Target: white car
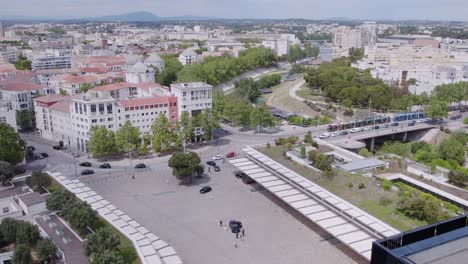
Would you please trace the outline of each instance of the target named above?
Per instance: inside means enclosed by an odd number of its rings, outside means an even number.
[[[373,127],[369,126],[367,127],[366,128],[365,126],[364,131],[366,131],[372,130]]]
[[[324,139],[330,137],[330,134],[328,133],[322,133],[319,137],[320,139]]]
[[[77,152],[75,152],[71,154],[73,155],[71,156],[76,157],[80,157],[80,154]]]
[[[333,132],[333,134],[332,132],[330,136],[332,137],[335,137],[339,135],[339,132]]]
[[[223,159],[222,155],[217,155],[213,157],[213,160],[222,160]]]
[[[362,128],[353,128],[349,131],[352,133],[361,132],[362,130]]]

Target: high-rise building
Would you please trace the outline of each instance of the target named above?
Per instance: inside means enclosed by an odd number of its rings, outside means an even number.
[[[376,22],[364,22],[361,26],[361,42],[362,46],[367,46],[372,47],[376,44],[377,40],[377,26]]]
[[[2,22],[0,22],[0,38],[6,37],[5,36],[5,34]]]
[[[333,37],[332,46],[347,50],[350,48],[361,48],[362,46],[362,41],[361,31],[357,29],[352,29],[348,27],[342,26],[338,27],[333,30]]]

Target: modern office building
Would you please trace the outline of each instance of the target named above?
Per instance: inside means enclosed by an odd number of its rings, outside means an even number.
[[[195,82],[193,83],[179,83],[171,84],[171,94],[178,99],[178,110],[179,116],[184,112],[188,112],[190,116],[196,115],[206,109],[211,109],[212,105],[212,85],[207,84],[202,82]]]
[[[463,215],[444,221],[408,231],[392,236],[373,242],[371,260],[370,264],[459,264],[468,262],[468,215]]]
[[[67,51],[59,50],[46,50],[48,51],[43,51],[32,54],[31,58],[31,66],[32,70],[60,69],[71,68],[71,53]]]

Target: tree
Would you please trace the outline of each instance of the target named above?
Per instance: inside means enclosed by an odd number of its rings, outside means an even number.
[[[165,63],[165,67],[163,71],[156,76],[156,81],[160,84],[165,85],[163,86],[168,86],[177,79],[177,74],[183,67],[183,66],[175,57],[163,56],[163,59]]]
[[[355,62],[362,59],[364,56],[364,48],[350,48],[349,51],[349,55],[351,62]]]
[[[465,117],[463,121],[464,124],[467,125],[468,125],[468,117]]]
[[[40,191],[44,188],[45,188],[49,187],[52,182],[52,180],[48,174],[40,171],[33,171],[31,175],[32,176],[27,177],[26,180],[27,185],[32,188],[36,191]]]
[[[234,82],[234,93],[240,97],[240,98],[249,100],[251,102],[255,102],[260,95],[261,95],[261,91],[252,78],[244,78]]]
[[[12,258],[12,262],[15,264],[30,264],[32,263],[32,259],[30,251],[30,249],[27,245],[21,244],[17,244],[19,245],[16,245],[14,253]]]
[[[305,70],[305,68],[300,64],[294,64],[288,73],[290,75],[292,75],[304,72]]]
[[[0,181],[2,185],[4,185],[8,183],[13,179],[14,175],[14,167],[10,164],[8,162],[0,161]]]
[[[24,154],[25,143],[15,131],[8,124],[0,123],[0,161],[4,161],[10,163],[11,165],[15,165],[19,163],[23,160]]]
[[[175,132],[171,128],[169,121],[164,113],[160,113],[158,117],[154,121],[152,125],[153,138],[152,145],[155,152],[161,152],[162,150],[169,151],[172,143],[174,142],[177,137]]]
[[[296,45],[291,45],[288,53],[286,56],[286,58],[290,63],[294,63],[298,60],[304,58],[306,55],[306,53],[300,49],[301,48]]]
[[[6,218],[1,221],[0,227],[0,231],[4,240],[8,242],[16,243],[14,242],[16,242],[18,227],[18,221],[14,219],[10,218]]]
[[[199,164],[195,166],[194,170],[196,174],[200,177],[203,175],[204,171],[204,166],[201,164]]]
[[[15,61],[14,65],[17,70],[31,70],[31,67],[32,61],[29,60],[21,54],[17,57],[16,63]]]
[[[84,93],[85,93],[92,88],[91,84],[87,83],[83,83],[80,87],[79,92]]]
[[[105,252],[105,251],[110,250],[110,251],[114,250],[120,246],[120,238],[112,229],[108,228],[100,228],[96,233],[89,235],[87,240],[85,241],[84,246],[85,254],[88,256]]]
[[[130,122],[131,121],[126,121],[123,126],[120,127],[117,131],[115,136],[116,140],[117,148],[122,151],[136,151],[139,149],[141,141],[140,138],[140,132],[138,128],[133,126]]]
[[[87,149],[90,150],[94,157],[98,158],[102,158],[108,156],[118,153],[118,150],[115,137],[115,133],[109,130],[103,126],[92,126],[90,130],[90,139],[88,142]]]
[[[68,92],[61,88],[59,88],[59,94],[64,96],[68,96],[69,95]]]
[[[301,158],[304,159],[306,158],[306,148],[305,146],[301,146],[300,151]]]
[[[26,129],[30,129],[32,126],[33,121],[35,117],[34,111],[27,110],[23,110],[21,111],[17,110],[16,113],[16,118],[17,124],[22,130]]]
[[[37,245],[36,244],[40,237],[40,234],[37,226],[25,221],[17,221],[16,239],[15,243],[23,244],[31,246]]]
[[[200,164],[201,161],[199,155],[193,152],[186,153],[174,153],[169,160],[169,167],[171,167],[173,171],[172,174],[181,181],[185,181],[190,178],[193,174],[196,166]]]
[[[57,252],[57,248],[51,239],[42,239],[37,242],[36,250],[37,254],[38,260],[43,263],[55,263],[56,256]]]
[[[431,98],[428,104],[424,106],[424,111],[427,116],[431,118],[438,119],[440,119],[448,116],[448,107],[447,103],[443,101],[436,98]]]
[[[62,211],[66,204],[75,199],[73,194],[67,190],[58,190],[49,195],[46,200],[46,208],[52,211]]]
[[[465,160],[465,146],[460,142],[454,138],[448,138],[450,139],[446,139],[441,142],[438,148],[438,152],[441,158],[448,161],[452,160],[456,161],[459,165],[463,165]]]
[[[268,108],[265,103],[259,103],[253,110],[250,114],[250,126],[252,127],[261,126],[258,128],[265,127],[270,127],[274,125],[275,125],[275,119],[269,111]]]
[[[79,201],[74,199],[66,203],[61,213],[65,220],[69,222],[71,226],[77,229],[81,232],[85,231],[88,226],[90,227],[94,226],[98,219],[95,211],[85,202]]]
[[[360,155],[364,157],[371,157],[373,156],[371,152],[369,152],[367,148],[363,148],[359,150],[358,153]]]
[[[93,254],[91,258],[91,264],[123,264],[125,263],[121,255],[119,254],[114,250],[106,250],[106,251],[99,253]]]

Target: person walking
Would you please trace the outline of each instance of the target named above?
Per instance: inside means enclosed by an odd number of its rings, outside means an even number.
[[[228,230],[227,225],[224,225],[225,232],[226,231]]]
[[[245,235],[245,231],[246,230],[242,229],[242,237],[246,236]]]
[[[237,248],[238,248],[237,240],[235,240],[235,242],[234,247]]]
[[[219,222],[220,227],[222,227],[222,225],[223,221],[221,219]]]
[[[239,237],[239,233],[236,233],[236,239],[240,238]]]

